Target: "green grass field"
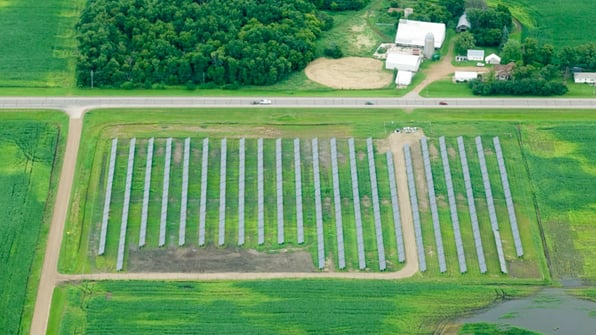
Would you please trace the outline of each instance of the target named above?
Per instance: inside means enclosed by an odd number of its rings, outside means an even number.
[[[0,263],[2,267],[0,274],[0,315],[0,327],[5,334],[28,333],[45,249],[45,240],[52,211],[53,195],[59,174],[61,152],[64,146],[63,139],[67,129],[65,115],[56,112],[4,113],[0,114],[0,189],[0,250]]]
[[[131,334],[194,334],[217,333],[268,334],[295,334],[316,333],[324,330],[331,333],[362,334],[368,333],[387,334],[432,333],[438,323],[488,305],[495,300],[494,286],[464,285],[425,282],[420,283],[381,281],[299,280],[280,280],[275,281],[213,282],[103,282],[61,286],[55,292],[49,334],[69,334],[73,333],[106,334],[122,333]],[[525,287],[500,287],[513,296],[528,295],[533,289]]]
[[[61,87],[65,88],[74,86],[74,77],[76,48],[75,31],[74,26],[78,20],[79,12],[85,2],[81,0],[70,1],[62,0],[35,1],[31,0],[13,0],[0,2],[0,46],[2,44],[0,68],[0,87]]]
[[[594,2],[590,0],[552,1],[516,0],[489,0],[488,3],[493,4],[502,3],[509,7],[514,17],[522,23],[523,27],[523,37],[527,36],[536,38],[543,43],[549,43],[557,47],[572,46],[592,42],[596,32],[596,28],[593,23],[592,16],[594,9]]]

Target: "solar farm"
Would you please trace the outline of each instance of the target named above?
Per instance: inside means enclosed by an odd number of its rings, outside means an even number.
[[[523,260],[524,254],[514,201],[510,192],[506,158],[498,137],[427,138],[420,134],[392,134],[407,140],[402,147],[403,161],[398,160],[395,146],[389,150],[384,140],[353,138],[219,138],[215,137],[157,138],[108,138],[102,158],[98,201],[89,248],[92,255],[106,264],[102,271],[126,271],[130,251],[137,255],[150,251],[191,249],[199,254],[208,248],[222,251],[244,249],[264,253],[289,253],[303,250],[310,253],[314,271],[398,271],[406,260],[401,212],[411,211],[420,272],[438,273],[508,274],[508,261]],[[408,194],[398,194],[399,183],[407,183]],[[399,200],[403,196],[409,197],[410,207],[405,209]],[[405,180],[395,178],[398,169],[405,169]]]

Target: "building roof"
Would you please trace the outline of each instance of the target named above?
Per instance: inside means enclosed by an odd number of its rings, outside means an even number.
[[[498,77],[510,77],[512,74],[514,66],[515,68],[515,64],[514,62],[510,62],[510,63],[502,65],[503,64],[498,64],[494,66],[495,74]]]
[[[405,70],[416,72],[420,65],[421,60],[420,56],[408,54],[392,53],[388,53],[387,55],[385,67],[388,69],[392,69]]]
[[[486,56],[485,60],[494,59],[502,60],[500,59],[502,58],[497,55],[493,53],[491,54],[487,56]]]
[[[467,55],[468,59],[484,59],[484,50],[467,49]]]
[[[400,19],[395,39],[395,43],[401,45],[424,47],[425,38],[428,33],[432,33],[434,37],[434,48],[440,48],[444,42],[446,29],[445,24],[409,20],[405,19]]]
[[[575,72],[574,75],[575,80],[580,79],[589,79],[596,80],[596,72]]]
[[[411,84],[411,81],[413,76],[413,72],[409,71],[398,71],[395,81],[395,84],[399,86],[407,86]]]
[[[455,28],[459,31],[460,31],[472,28],[471,27],[471,25],[467,17],[466,13],[465,13],[461,15],[458,21],[457,28]]]
[[[457,80],[468,80],[477,79],[478,77],[478,72],[470,71],[455,71],[454,75],[454,79]]]

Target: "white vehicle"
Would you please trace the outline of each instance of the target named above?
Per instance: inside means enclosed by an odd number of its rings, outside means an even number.
[[[483,63],[479,62],[475,65],[478,67],[483,67],[486,65]]]
[[[266,99],[263,99],[259,100],[253,101],[253,104],[264,105],[270,105],[272,104],[271,100]]]

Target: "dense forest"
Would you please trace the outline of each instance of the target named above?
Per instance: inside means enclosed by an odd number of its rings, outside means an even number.
[[[193,85],[234,87],[251,84],[256,85],[272,84],[294,71],[302,69],[314,58],[314,42],[325,25],[312,1],[304,0],[284,1],[280,0],[94,0],[87,3],[77,27],[79,46],[79,57],[77,67],[78,86],[115,87],[153,87],[167,85]]]

